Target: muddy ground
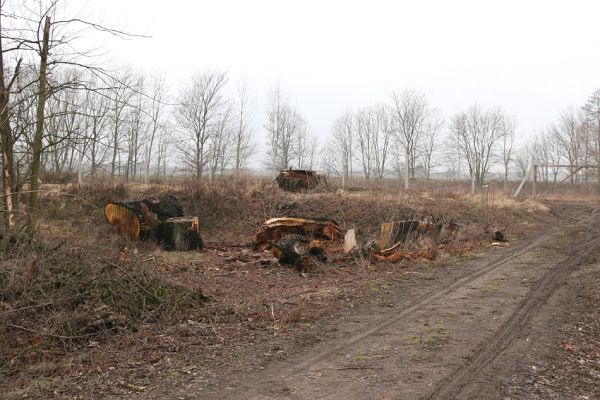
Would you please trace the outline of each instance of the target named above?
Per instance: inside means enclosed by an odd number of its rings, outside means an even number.
[[[74,252],[96,268],[115,263],[130,275],[142,268],[159,278],[162,286],[194,293],[197,301],[184,306],[174,302],[150,314],[127,313],[115,328],[86,338],[67,339],[49,329],[56,325],[47,314],[24,314],[15,319],[15,302],[3,295],[4,318],[15,327],[5,331],[19,346],[3,345],[1,382],[5,398],[292,399],[330,398],[334,399],[539,398],[598,398],[600,363],[598,291],[600,239],[595,203],[581,201],[515,202],[499,195],[493,199],[445,193],[413,193],[402,197],[385,191],[339,193],[287,194],[252,186],[244,189],[230,210],[218,198],[232,193],[210,193],[210,187],[191,194],[179,188],[185,207],[204,221],[205,251],[188,253],[166,253],[151,243],[132,243],[116,237],[99,219],[98,206],[109,197],[133,198],[158,190],[154,187],[107,193],[68,192],[47,196],[54,209],[46,218],[45,235],[58,241],[78,237],[80,241],[63,245],[55,257],[73,258]],[[441,246],[436,261],[421,260],[373,264],[364,259],[338,260],[321,271],[305,274],[274,263],[268,253],[258,253],[247,246],[249,238],[265,218],[291,214],[335,217],[346,229],[359,226],[374,237],[381,222],[421,215],[460,219],[469,222],[461,235]],[[99,226],[93,235],[83,238],[82,226],[60,207],[70,202],[88,211],[84,219]],[[491,246],[490,232],[499,228],[511,239],[506,247]],[[30,265],[31,257],[21,255],[2,262],[6,269]],[[118,302],[101,305],[118,309]],[[415,249],[428,243],[413,243]]]

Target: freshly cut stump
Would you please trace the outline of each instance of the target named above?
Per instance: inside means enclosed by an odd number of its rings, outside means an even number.
[[[199,229],[199,219],[196,217],[178,217],[168,219],[159,223],[156,229],[157,239],[163,246],[164,250],[187,251],[201,249],[203,244]]]

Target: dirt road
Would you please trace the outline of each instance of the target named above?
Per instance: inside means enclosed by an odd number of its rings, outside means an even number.
[[[490,256],[456,265],[452,280],[441,281],[420,293],[407,295],[397,288],[388,294],[388,303],[367,307],[330,323],[335,335],[290,357],[272,363],[262,370],[236,373],[222,377],[219,384],[208,387],[189,387],[185,397],[209,399],[434,399],[529,398],[527,390],[515,391],[509,384],[518,381],[524,367],[538,358],[548,356],[543,350],[549,346],[557,348],[559,320],[554,318],[558,311],[570,306],[563,301],[573,295],[566,284],[577,270],[583,267],[589,268],[600,254],[599,210],[591,207],[558,209],[562,223],[547,228],[544,233],[501,250]]]

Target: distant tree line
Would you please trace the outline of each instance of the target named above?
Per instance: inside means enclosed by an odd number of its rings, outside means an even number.
[[[191,77],[178,89],[170,90],[163,75],[142,73],[126,66],[113,70],[103,67],[101,61],[75,46],[75,39],[82,30],[91,29],[122,37],[128,34],[75,18],[63,18],[69,12],[65,2],[41,0],[6,0],[0,11],[0,146],[2,150],[2,189],[8,225],[12,223],[12,208],[18,192],[29,184],[31,220],[34,227],[40,177],[75,177],[78,182],[92,181],[101,176],[116,180],[146,182],[172,175],[184,175],[194,179],[209,179],[254,168],[267,168],[274,176],[281,168],[318,169],[340,177],[344,187],[356,176],[369,181],[392,177],[400,179],[406,189],[415,178],[431,179],[434,172],[443,173],[447,179],[469,179],[473,190],[486,182],[493,167],[502,168],[505,184],[512,170],[523,176],[531,162],[539,164],[599,165],[600,148],[600,90],[595,91],[582,107],[565,109],[552,125],[537,134],[528,142],[515,146],[517,127],[515,118],[498,107],[485,108],[475,104],[447,118],[423,94],[411,89],[392,91],[379,103],[345,111],[336,118],[326,139],[320,144],[306,118],[280,86],[276,84],[267,92],[263,115],[257,115],[257,104],[245,81],[231,82],[225,71],[201,71]],[[556,181],[560,172],[559,167],[541,168],[541,180]],[[594,172],[588,169],[572,177],[573,182],[590,177]],[[265,154],[257,154],[259,135],[265,135]]]

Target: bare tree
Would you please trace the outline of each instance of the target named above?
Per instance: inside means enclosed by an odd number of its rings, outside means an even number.
[[[328,145],[328,151],[331,156],[330,161],[334,169],[340,173],[342,178],[342,188],[346,188],[348,184],[351,168],[353,154],[354,122],[354,117],[352,111],[347,111],[335,120],[331,131],[332,133]]]
[[[222,91],[227,82],[227,73],[210,71],[195,75],[191,81],[191,85],[183,88],[179,94],[174,116],[179,128],[183,135],[183,141],[179,147],[187,163],[191,168],[196,178],[201,180],[208,159],[209,141],[225,105],[225,102]]]
[[[254,152],[255,148],[253,141],[253,136],[252,121],[254,110],[254,100],[248,95],[247,83],[245,80],[238,84],[235,103],[236,110],[236,121],[234,142],[235,150],[235,156],[234,169],[239,172],[243,169]]]
[[[127,108],[127,113],[126,128],[128,133],[126,137],[127,143],[127,157],[125,169],[125,178],[128,182],[131,176],[135,181],[138,174],[139,166],[140,154],[143,144],[143,139],[146,135],[149,122],[145,111],[147,98],[143,93],[145,86],[145,77],[141,74],[136,74],[135,81],[132,87],[132,97]]]
[[[377,118],[373,108],[365,108],[357,111],[355,115],[355,121],[354,125],[356,130],[356,139],[358,152],[357,157],[362,168],[363,175],[368,182],[372,176],[375,169],[375,147],[376,137],[378,133],[377,126]]]
[[[587,126],[588,131],[595,146],[594,156],[597,167],[598,190],[600,190],[600,89],[596,89],[590,96],[582,108],[583,112],[583,121]]]
[[[554,150],[555,145],[550,134],[549,136],[546,131],[541,131],[534,136],[530,146],[524,145],[523,147],[528,149],[531,154],[529,156],[533,161],[535,163],[544,165],[541,169],[537,169],[540,174],[543,181],[548,182],[551,171],[555,182],[558,172],[558,168],[556,165],[560,163],[560,157],[556,157],[557,154]],[[548,164],[554,165],[551,168]]]
[[[578,164],[581,156],[582,149],[581,132],[579,128],[579,121],[574,109],[568,109],[562,112],[561,112],[556,123],[551,128],[552,135],[557,144],[569,165],[574,166]],[[571,176],[570,180],[573,184],[576,178],[575,176]],[[574,172],[573,166],[570,171]]]
[[[374,139],[374,160],[375,172],[377,179],[383,179],[386,173],[391,149],[394,132],[394,116],[393,111],[386,105],[381,104],[376,106],[375,107],[374,112],[376,119],[375,123],[376,131]]]
[[[144,183],[148,183],[148,178],[151,159],[153,155],[154,146],[159,130],[164,129],[164,124],[163,117],[164,109],[163,105],[166,95],[166,85],[164,75],[153,75],[151,84],[150,103],[149,107],[150,111],[150,125],[148,131],[148,135],[145,139],[145,144],[144,175]]]
[[[208,154],[209,158],[210,176],[213,181],[217,175],[223,175],[225,170],[230,163],[233,153],[231,150],[231,144],[233,141],[233,126],[232,121],[233,113],[231,104],[227,103],[217,118],[216,123],[211,128],[211,139]]]
[[[278,170],[290,168],[294,163],[298,161],[300,148],[303,144],[306,133],[306,123],[304,119],[297,110],[290,105],[278,84],[272,88],[268,94],[268,102],[266,114],[267,120],[264,126],[267,132],[268,152],[269,157],[268,166],[271,170],[274,177]]]
[[[423,125],[423,133],[419,145],[423,166],[425,170],[425,176],[428,181],[431,175],[431,171],[433,166],[434,155],[438,151],[439,145],[439,136],[444,123],[440,110],[436,108],[429,110]]]
[[[516,125],[516,121],[514,116],[504,116],[501,121],[501,153],[502,161],[504,168],[504,189],[506,189],[508,184],[508,180],[509,168],[511,164],[513,155],[513,146],[515,135]]]
[[[486,175],[493,163],[497,148],[497,144],[501,137],[502,133],[502,125],[505,117],[502,111],[498,109],[486,110],[481,109],[478,105],[473,105],[466,111],[457,113],[452,119],[450,128],[456,136],[461,151],[468,165],[471,178],[471,191],[473,194],[476,185],[480,186],[484,183]]]
[[[109,97],[105,94],[98,91],[87,91],[83,105],[83,111],[85,120],[84,125],[84,139],[89,143],[82,150],[78,167],[78,183],[82,183],[82,179],[83,158],[86,154],[85,149],[89,150],[90,176],[95,180],[99,168],[105,160],[109,149],[108,142],[109,141],[108,128]]]
[[[525,145],[520,146],[511,159],[512,163],[516,166],[518,173],[518,177],[522,178],[526,176],[529,165],[532,160],[532,154],[533,152],[528,144],[523,144]]]
[[[306,167],[310,170],[314,170],[316,166],[317,160],[319,157],[322,150],[320,147],[318,137],[315,135],[309,135],[307,142],[307,153],[305,157],[306,163]]]
[[[427,101],[424,95],[420,94],[413,90],[405,89],[405,90],[392,92],[391,96],[395,113],[396,129],[397,135],[396,139],[397,143],[404,151],[404,188],[408,190],[409,184],[409,178],[414,176],[415,167],[414,162],[416,158],[417,144],[422,131],[423,125],[427,112]]]
[[[129,104],[130,100],[134,93],[130,88],[133,82],[133,70],[129,67],[125,67],[119,76],[110,78],[111,90],[109,95],[110,101],[110,111],[109,116],[112,126],[112,132],[110,145],[112,149],[111,170],[111,178],[115,181],[118,173],[117,168],[121,166],[117,164],[122,137],[122,130],[125,123],[126,110]]]

